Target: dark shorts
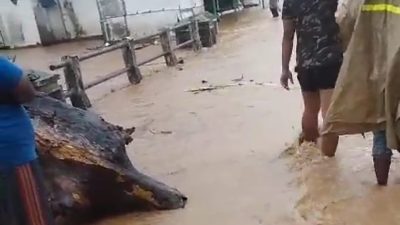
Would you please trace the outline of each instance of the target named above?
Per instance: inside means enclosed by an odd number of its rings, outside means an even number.
[[[328,66],[315,67],[305,68],[297,68],[296,71],[298,74],[298,78],[301,88],[302,92],[316,92],[320,90],[332,89],[336,87],[335,86],[339,73],[341,67],[341,63],[337,63],[339,64],[335,64]]]
[[[30,163],[6,170],[0,170],[0,225],[54,225],[49,208],[47,194],[44,188],[43,179],[40,167],[36,160]]]

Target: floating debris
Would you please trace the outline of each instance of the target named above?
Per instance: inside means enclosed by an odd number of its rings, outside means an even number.
[[[184,59],[183,58],[179,58],[177,62],[179,64],[184,64]]]
[[[173,131],[165,130],[158,131],[158,130],[153,129],[149,129],[149,132],[154,135],[160,134],[167,135],[173,134]]]
[[[239,79],[234,79],[235,83],[226,84],[218,85],[209,84],[208,86],[204,86],[196,88],[192,88],[184,91],[189,92],[196,94],[201,93],[199,92],[211,91],[228,88],[230,87],[245,86],[253,85],[254,86],[264,86],[277,88],[281,88],[281,85],[279,84],[274,83],[270,82],[254,82],[254,80],[249,81],[251,82],[243,81],[238,81],[243,78],[237,78]],[[208,84],[209,82],[205,80],[202,80],[202,84]],[[290,89],[293,90],[300,89],[299,87],[294,87]]]
[[[186,92],[191,92],[195,94],[206,91],[210,91],[219,89],[223,89],[229,87],[239,86],[239,84],[237,83],[233,84],[219,85],[212,85],[196,88],[186,90]]]
[[[239,82],[244,80],[244,75],[242,74],[240,78],[233,79],[232,81],[235,82]]]

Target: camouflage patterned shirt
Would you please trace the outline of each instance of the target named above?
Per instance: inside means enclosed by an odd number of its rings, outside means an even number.
[[[304,68],[324,66],[341,63],[343,56],[343,52],[339,35],[339,27],[336,22],[335,15],[338,5],[338,0],[285,0],[283,4],[282,17],[285,20],[294,20],[297,39],[297,67]]]

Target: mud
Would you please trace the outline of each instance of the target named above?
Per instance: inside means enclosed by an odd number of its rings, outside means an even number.
[[[288,92],[277,87],[280,71],[281,21],[271,19],[268,10],[252,9],[241,13],[230,15],[222,20],[219,43],[217,47],[203,50],[199,55],[185,53],[185,63],[182,70],[155,65],[147,68],[148,73],[140,85],[127,87],[126,78],[110,82],[93,90],[89,95],[94,99],[94,109],[112,122],[126,126],[136,126],[135,140],[128,152],[142,171],[177,187],[190,198],[186,209],[175,211],[131,214],[105,220],[94,225],[205,225],[226,225],[261,224],[297,225],[386,224],[392,225],[400,224],[396,211],[400,206],[399,198],[400,188],[399,159],[397,155],[391,172],[390,185],[386,188],[376,188],[370,149],[371,137],[364,139],[360,136],[342,137],[337,157],[333,159],[326,159],[320,156],[317,149],[309,146],[298,148],[291,154],[285,151],[297,138],[302,105],[297,83],[294,90]],[[86,42],[41,49],[40,55],[33,50],[17,51],[20,64],[34,66],[47,65],[46,60],[50,61],[60,56],[60,47],[64,54],[94,44]],[[84,73],[85,79],[89,80],[119,65],[122,60],[119,52],[85,65]],[[268,86],[248,85],[216,90],[195,95],[184,90],[203,86],[202,79],[217,86],[229,83],[242,75],[248,80],[273,84]],[[110,89],[116,89],[111,95]],[[153,131],[169,131],[164,133]]]

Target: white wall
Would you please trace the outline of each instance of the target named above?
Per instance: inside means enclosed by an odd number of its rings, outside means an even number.
[[[0,29],[4,38],[6,39],[5,42],[6,46],[14,47],[15,46],[24,46],[35,45],[40,43],[40,38],[33,11],[33,7],[30,0],[26,0],[18,1],[18,6],[13,5],[10,0],[0,0],[0,14],[1,20]]]
[[[177,22],[179,18],[186,18],[192,15],[191,10],[183,10],[179,11],[179,8],[183,9],[194,8],[196,14],[197,13],[204,11],[203,0],[125,0],[128,15],[129,14],[134,14],[139,13],[139,15],[131,15],[127,17],[128,27],[132,36],[136,38],[145,36],[156,32],[163,27],[169,26]],[[82,26],[84,33],[83,37],[102,35],[99,14],[97,8],[96,0],[71,0],[77,17],[81,26]],[[144,13],[150,10],[154,11],[158,11],[165,8],[165,12]]]
[[[163,9],[166,11],[162,12],[157,12],[145,14],[141,14],[132,16],[128,16],[128,26],[132,36],[136,38],[145,36],[156,32],[161,28],[175,24],[179,19],[186,18],[192,15],[191,10],[183,11],[178,9],[195,8],[196,13],[204,10],[203,4],[203,0],[133,0],[125,0],[128,14],[132,14],[139,13],[151,10],[156,11]]]
[[[204,11],[203,0],[125,0],[128,14],[139,14],[128,16],[128,26],[132,36],[137,38],[157,32],[160,29],[176,23],[180,19],[186,18],[192,15],[193,10],[197,13]],[[0,0],[0,28],[6,41],[6,45],[11,46],[23,46],[39,44],[41,43],[36,19],[34,13],[34,4],[38,0],[19,0],[17,6],[13,5],[10,0]],[[78,37],[86,37],[102,35],[98,10],[96,0],[70,0],[73,6],[74,11],[80,26],[82,27],[83,33]],[[64,23],[71,38],[77,37],[73,32],[70,20],[67,15],[63,15]],[[165,8],[165,12],[143,13],[150,10],[157,11]],[[45,23],[51,23],[50,20]],[[44,23],[42,20],[38,22]]]
[[[102,31],[101,30],[99,14],[97,8],[96,0],[72,0],[73,7],[80,24],[82,26],[84,33],[83,37],[88,37],[93,36],[102,35]]]
[[[260,4],[260,0],[244,0],[243,4],[246,6],[249,5],[256,5]],[[265,4],[267,5],[268,4],[268,0],[265,0]]]

